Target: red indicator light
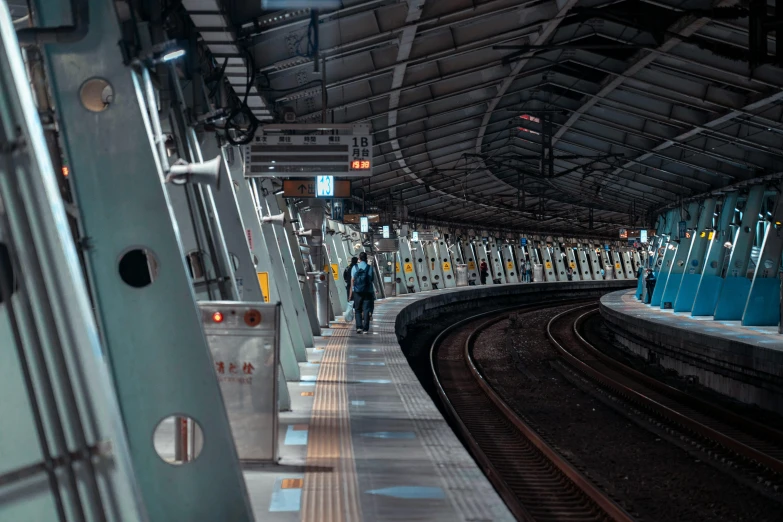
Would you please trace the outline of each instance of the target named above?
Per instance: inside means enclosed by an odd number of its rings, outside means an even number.
[[[368,160],[353,160],[350,166],[351,170],[369,170],[370,168],[370,161]]]
[[[219,323],[223,322],[224,318],[223,314],[220,312],[214,312],[212,316],[212,318],[215,323]]]

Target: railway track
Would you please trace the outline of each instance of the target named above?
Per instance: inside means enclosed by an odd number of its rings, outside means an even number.
[[[455,324],[440,334],[433,343],[430,352],[430,361],[437,390],[446,408],[478,461],[517,519],[536,522],[572,520],[585,521],[632,521],[632,517],[577,470],[528,425],[513,412],[483,378],[472,358],[473,343],[481,332],[509,316],[510,311],[478,315]],[[515,308],[515,312],[541,307]]]
[[[645,410],[713,444],[714,448],[739,456],[774,474],[783,473],[783,433],[687,394],[633,369],[605,354],[588,341],[579,331],[586,319],[597,312],[596,305],[581,305],[561,313],[552,318],[547,326],[547,336],[566,362],[593,382]]]

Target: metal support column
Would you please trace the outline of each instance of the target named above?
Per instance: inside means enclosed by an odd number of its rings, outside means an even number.
[[[148,520],[131,465],[131,458],[110,373],[100,342],[76,251],[45,139],[32,97],[8,7],[0,5],[0,139],[4,145],[0,182],[0,377],[0,433],[0,519],[7,521],[71,521],[139,522]]]
[[[235,193],[237,205],[256,274],[256,279],[261,287],[262,279],[267,288],[261,288],[264,302],[276,303],[281,301],[277,282],[273,276],[270,257],[263,239],[260,225],[248,182],[244,177],[243,156],[238,149],[234,149],[234,154],[227,154],[227,147],[224,152]],[[286,381],[296,382],[300,380],[300,371],[288,322],[284,314],[280,314],[280,374],[278,380],[278,403],[280,411],[287,411],[291,409],[291,402]]]
[[[575,251],[575,247],[568,246],[564,248],[566,253],[566,261],[568,265],[572,270],[573,276],[572,276],[574,281],[582,280],[582,272],[576,258]],[[588,274],[589,277],[589,271]]]
[[[580,272],[580,279],[587,281],[593,280],[593,274],[591,270],[587,247],[583,246],[577,246],[576,251],[578,262],[578,269]]]
[[[407,288],[412,287],[415,293],[421,291],[417,275],[414,267],[415,253],[412,243],[406,238],[400,238],[399,243],[399,257],[402,270],[401,271],[402,285],[407,294]]]
[[[296,313],[296,322],[299,326],[305,347],[310,348],[314,347],[314,340],[309,318],[304,303],[302,286],[298,278],[293,259],[292,249],[289,241],[287,232],[284,224],[276,224],[269,228],[273,230],[278,247],[280,251],[286,278]],[[260,180],[261,192],[263,193],[266,205],[266,215],[271,217],[283,214],[286,221],[291,219],[285,208],[280,207],[270,178],[264,178]]]
[[[685,266],[691,247],[694,231],[699,220],[700,206],[699,202],[693,202],[688,205],[687,212],[684,220],[686,223],[686,230],[684,236],[680,237],[675,241],[677,248],[668,274],[662,271],[658,276],[658,280],[656,284],[656,290],[659,285],[664,286],[661,296],[661,307],[668,306],[673,307],[685,270]],[[700,212],[704,212],[703,207]]]
[[[295,357],[298,362],[307,362],[306,349],[293,300],[294,299],[285,270],[280,249],[275,237],[274,228],[279,225],[267,222],[261,224],[261,240],[264,244],[269,260],[269,273],[270,283],[274,279],[278,292],[278,298],[282,305],[282,314],[280,318],[284,318],[291,336]],[[260,218],[266,211],[259,185],[256,182],[256,178],[247,178],[256,215]]]
[[[300,243],[293,224],[290,219],[286,219],[284,226],[290,247],[294,263],[294,269],[301,288],[305,309],[311,328],[311,332],[313,336],[319,336],[321,331],[317,315],[316,307],[307,283],[307,272],[304,266]],[[281,195],[276,195],[279,208],[290,218],[291,212],[286,201]]]
[[[123,38],[113,0],[87,0],[91,23],[88,34],[79,42],[44,46],[63,147],[73,174],[72,181],[82,218],[83,236],[90,239],[85,254],[98,317],[123,416],[134,467],[151,521],[169,522],[173,520],[217,520],[252,521],[253,516],[214,367],[184,261],[184,256],[162,181],[161,164],[152,151],[151,130],[145,113],[140,112],[141,94],[124,62],[120,44]],[[152,436],[161,420],[173,415],[188,416],[199,424],[206,443],[196,461],[175,467],[156,455]],[[34,0],[35,10],[43,27],[60,25],[61,0]],[[128,273],[142,273],[153,260],[156,271],[145,278],[131,278]]]
[[[692,234],[690,250],[686,258],[684,270],[677,295],[674,302],[674,312],[691,312],[703,269],[707,248],[714,233],[712,226],[716,203],[715,198],[708,198],[703,203],[697,226]],[[732,213],[734,205],[732,202]]]
[[[443,282],[446,288],[456,288],[455,268],[452,261],[450,252],[445,240],[441,237],[435,246],[439,256],[440,265],[443,276]]]
[[[782,186],[778,186],[778,193],[773,212],[766,230],[756,268],[747,301],[742,318],[742,325],[747,326],[775,326],[779,324],[781,311],[780,294],[780,280],[779,276],[781,256],[783,249],[783,198]]]
[[[562,249],[559,243],[555,242],[553,249],[553,258],[557,281],[568,281],[567,277],[565,257],[565,253]]]
[[[747,275],[748,268],[755,232],[756,223],[759,219],[758,215],[761,207],[766,186],[758,185],[750,189],[744,208],[740,226],[736,233],[731,252],[723,284],[715,309],[714,320],[741,320],[744,311],[751,285],[751,280]]]
[[[427,242],[422,244],[425,255],[425,261],[429,263],[429,270],[431,278],[431,282],[433,285],[433,289],[437,284],[437,288],[441,290],[445,288],[445,278],[441,266],[437,246],[434,242]]]
[[[424,251],[424,245],[420,242],[410,242],[411,249],[411,253],[413,257],[415,265],[415,271],[418,277],[418,281],[421,291],[427,291],[432,289],[430,270],[430,262]]]

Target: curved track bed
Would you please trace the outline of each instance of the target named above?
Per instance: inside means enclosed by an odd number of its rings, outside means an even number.
[[[597,307],[578,307],[553,317],[547,327],[547,335],[568,363],[596,383],[640,407],[698,436],[706,439],[732,453],[754,462],[774,473],[783,473],[783,433],[675,389],[627,366],[603,353],[581,334],[581,326],[588,317],[597,312]]]
[[[633,520],[622,508],[600,490],[516,414],[485,381],[472,358],[472,347],[478,335],[506,317],[509,313],[482,314],[456,324],[439,335],[431,348],[431,364],[439,395],[470,449],[518,520],[541,521],[577,520],[582,521],[629,521]],[[536,307],[527,307],[518,310],[532,310]]]

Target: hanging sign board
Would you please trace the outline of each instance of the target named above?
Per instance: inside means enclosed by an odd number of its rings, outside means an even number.
[[[370,223],[379,223],[380,219],[378,214],[363,215],[359,214],[344,214],[343,219],[343,224],[360,224],[360,220],[362,217],[366,217]]]
[[[363,216],[361,217],[360,218],[360,232],[365,233],[369,232],[369,221],[368,217],[364,216]]]
[[[685,221],[680,221],[679,223],[678,230],[679,234],[678,235],[679,238],[684,238],[686,234],[687,222]]]
[[[319,176],[318,178],[306,179],[289,179],[283,180],[283,196],[287,198],[350,198],[351,194],[351,182],[347,180],[334,180],[332,176]],[[322,195],[317,193],[317,180],[323,178],[331,178],[333,181],[331,195]]]
[[[388,239],[390,238],[390,226],[386,225],[384,226],[383,227],[383,238]]]
[[[357,178],[371,176],[373,163],[372,152],[373,144],[369,128],[360,128],[351,134],[321,134],[317,135],[271,134],[258,131],[250,144],[245,147],[245,177],[258,177],[319,176],[326,175]]]

